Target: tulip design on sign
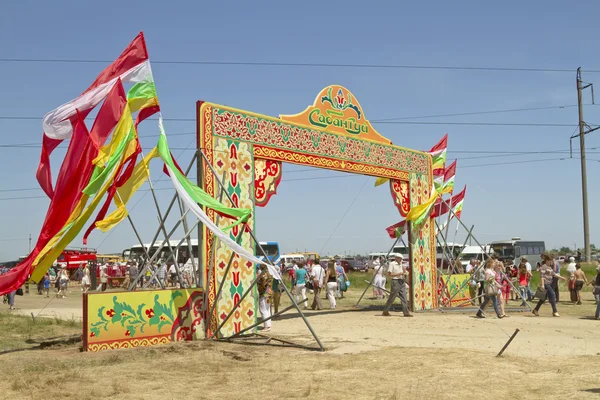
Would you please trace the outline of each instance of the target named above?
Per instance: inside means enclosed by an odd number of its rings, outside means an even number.
[[[294,115],[280,115],[281,119],[287,121],[315,127],[324,130],[353,137],[360,136],[365,139],[371,140],[382,143],[391,144],[389,140],[380,135],[372,126],[369,121],[365,118],[363,110],[355,96],[350,91],[343,87],[338,85],[332,85],[323,89],[317,96],[312,106],[309,106],[304,112]]]

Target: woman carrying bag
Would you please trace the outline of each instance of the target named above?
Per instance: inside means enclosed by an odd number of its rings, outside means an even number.
[[[499,307],[498,300],[498,296],[500,292],[500,288],[496,281],[496,273],[494,270],[497,262],[497,258],[494,254],[492,258],[487,260],[485,272],[485,283],[484,285],[485,299],[483,303],[480,307],[475,317],[481,318],[485,318],[484,311],[489,303],[491,301],[492,301],[494,309],[499,319],[504,317],[501,312]]]
[[[557,310],[556,303],[556,296],[554,291],[552,288],[552,281],[554,277],[564,280],[567,280],[555,272],[553,266],[553,259],[544,254],[544,261],[539,270],[540,274],[540,286],[536,293],[536,297],[540,297],[538,303],[532,312],[535,316],[539,316],[539,310],[547,298],[551,305],[554,317],[560,317]]]

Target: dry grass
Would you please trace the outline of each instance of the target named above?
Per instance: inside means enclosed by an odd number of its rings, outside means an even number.
[[[68,320],[56,318],[37,318],[34,323],[33,317],[22,316],[7,312],[0,312],[0,351],[31,347],[32,343],[26,343],[29,341],[42,339],[66,335],[76,334],[81,332],[81,322],[73,319]]]
[[[463,350],[394,348],[348,355],[325,354],[266,347],[254,347],[224,343],[194,342],[159,347],[99,353],[80,353],[77,348],[20,353],[3,356],[3,365],[11,365],[0,381],[0,392],[8,398],[55,399],[67,398],[80,399],[110,398],[117,399],[238,399],[243,398],[280,399],[284,398],[371,399],[437,398],[454,399],[494,397],[503,398],[538,399],[596,398],[600,382],[596,373],[600,360],[596,358],[561,358],[537,360],[507,357],[499,359],[490,354]]]

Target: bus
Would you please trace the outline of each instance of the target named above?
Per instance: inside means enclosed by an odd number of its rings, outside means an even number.
[[[299,254],[303,254],[305,256],[306,260],[310,260],[314,261],[316,260],[320,260],[320,257],[318,253],[314,252],[299,252]]]
[[[278,242],[271,241],[269,242],[259,242],[260,247],[263,249],[266,254],[269,261],[273,264],[279,263],[281,256]],[[265,258],[257,247],[256,253],[259,259],[263,260]]]
[[[502,260],[511,259],[517,266],[520,262],[521,257],[526,256],[528,261],[534,269],[537,269],[542,260],[541,256],[545,251],[545,241],[524,241],[519,237],[515,237],[510,240],[498,241],[493,241],[490,245],[494,253]]]
[[[464,268],[469,264],[472,259],[476,259],[482,263],[486,262],[487,256],[491,254],[491,247],[488,245],[484,245],[483,248],[479,246],[465,246],[462,250],[460,256],[460,260]]]
[[[447,268],[449,264],[448,257],[451,253],[453,259],[456,259],[459,255],[464,247],[462,243],[447,242],[447,246],[442,246],[438,243],[436,247],[436,257],[438,269],[442,267]],[[403,245],[398,245],[393,248],[393,253],[401,254],[404,258],[404,260],[409,260],[409,255],[408,248]]]
[[[56,265],[62,268],[73,269],[77,269],[81,264],[85,267],[88,263],[97,261],[97,253],[95,249],[79,248],[69,248],[62,251],[56,261]]]
[[[145,243],[144,245],[138,244],[134,245],[130,248],[123,251],[123,258],[127,261],[135,261],[140,264],[144,262],[146,258],[144,247],[151,258],[161,246],[164,240],[157,240],[150,249],[150,243]],[[190,265],[191,269],[191,258],[189,254],[188,242],[185,239],[182,244],[176,249],[175,248],[181,240],[170,240],[169,243],[172,248],[176,251],[175,259],[179,265]],[[160,254],[155,259],[156,263],[161,262],[172,261],[169,247],[166,243],[162,248]],[[192,252],[196,262],[198,266],[198,239],[190,239],[192,247]]]
[[[452,253],[452,256],[455,258],[459,255],[464,247],[462,243],[457,243],[447,242],[446,250],[442,245],[438,244],[436,248],[436,257],[439,259],[444,258],[444,252],[448,254]],[[402,254],[405,259],[408,257],[408,248],[403,245],[399,245],[394,247],[392,252],[395,253]]]

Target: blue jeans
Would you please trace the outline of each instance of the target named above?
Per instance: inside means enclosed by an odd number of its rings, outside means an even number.
[[[551,305],[553,312],[553,313],[557,313],[556,302],[556,296],[554,291],[552,288],[551,284],[546,284],[545,283],[544,288],[546,291],[546,296],[538,301],[538,303],[535,308],[537,312],[548,298]]]
[[[528,298],[529,291],[531,291],[532,290],[528,287],[530,286],[523,286],[519,287],[523,303],[525,303]]]
[[[528,297],[526,298],[531,299],[533,299],[535,295],[535,294],[532,290],[530,286],[530,283],[528,283],[527,288],[527,293]]]
[[[501,317],[501,314],[497,296],[488,296],[486,295],[483,303],[480,307],[477,313],[478,316],[482,316],[485,309],[491,300],[493,304],[494,309],[498,317]]]
[[[8,303],[10,307],[14,307],[14,304],[16,291],[11,291],[13,292],[8,293]]]
[[[595,317],[596,319],[600,318],[600,302],[599,302],[596,309]]]

